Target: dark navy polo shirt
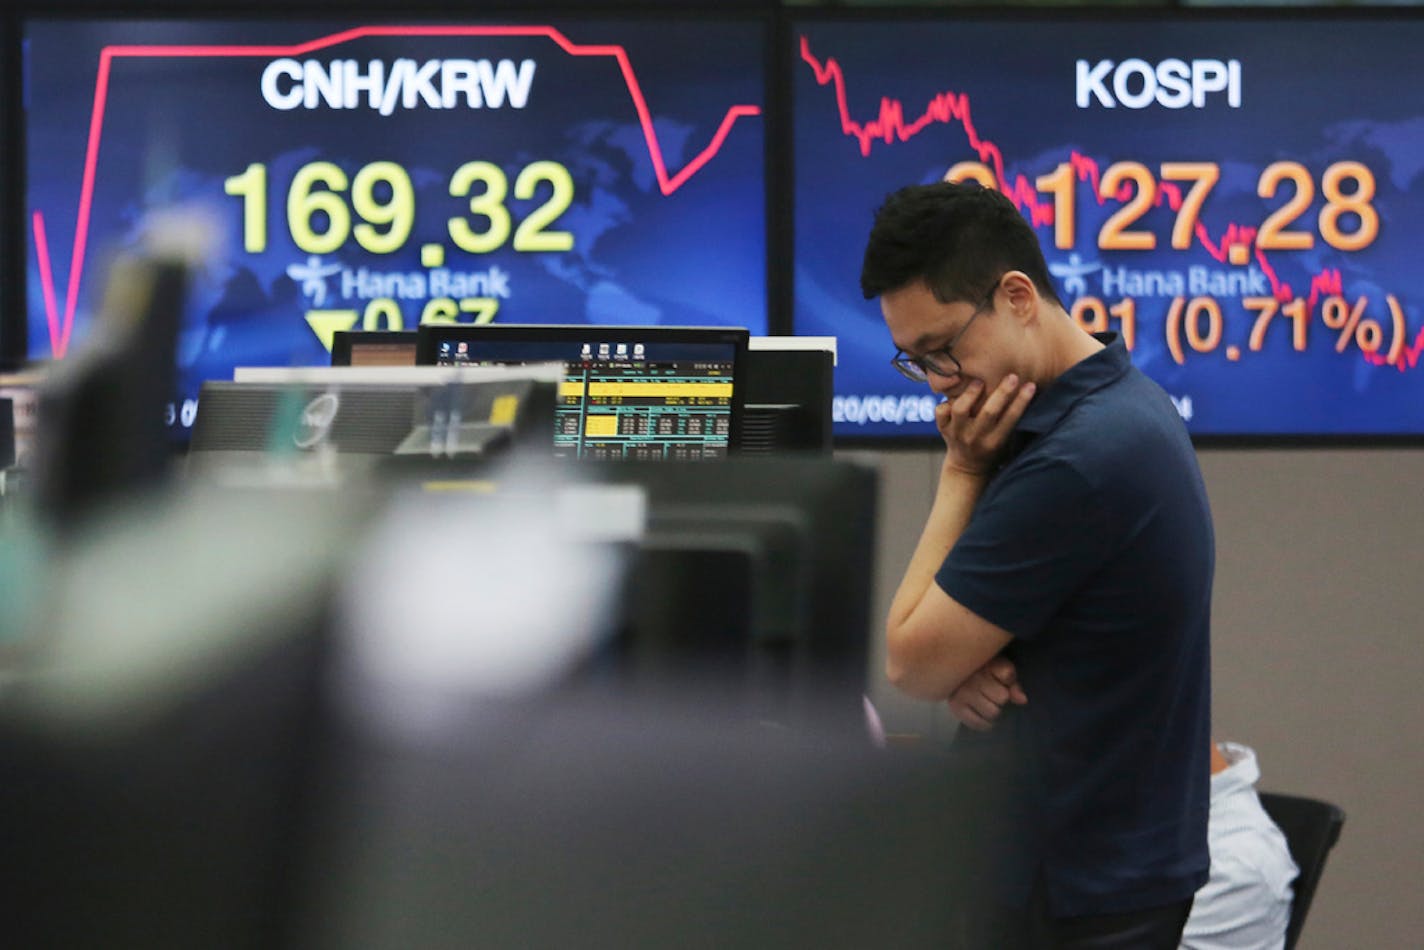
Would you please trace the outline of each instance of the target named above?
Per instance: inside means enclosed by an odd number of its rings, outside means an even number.
[[[1215,541],[1206,493],[1193,447],[1169,396],[1134,366],[1117,335],[1099,335],[1107,345],[1040,391],[1014,430],[1011,455],[988,483],[966,528],[937,573],[937,583],[956,601],[1014,636],[1005,653],[1016,665],[1028,703],[1009,707],[989,733],[966,735],[965,741],[1000,747],[1020,768],[1012,792],[1021,796],[1032,866],[1054,916],[1126,912],[1163,905],[1191,896],[1206,880],[1210,726],[1209,628]]]

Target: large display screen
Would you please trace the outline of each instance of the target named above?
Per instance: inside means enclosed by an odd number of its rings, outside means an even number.
[[[1317,18],[1292,10],[1288,16],[1020,17],[996,19],[796,19],[791,30],[795,137],[795,331],[839,338],[835,430],[839,437],[932,436],[933,397],[889,366],[894,350],[875,302],[862,299],[857,278],[873,213],[888,193],[905,184],[972,177],[1007,193],[1036,228],[1061,294],[1080,325],[1122,333],[1136,363],[1167,390],[1194,437],[1418,437],[1424,434],[1424,267],[1424,90],[1414,81],[1424,30],[1421,18]]]
[[[138,245],[148,231],[173,218],[207,221],[217,247],[198,278],[178,351],[182,385],[171,413],[175,427],[190,425],[201,380],[230,378],[234,366],[326,364],[334,330],[412,328],[423,322],[727,325],[767,332],[763,100],[767,34],[763,20],[607,17],[513,22],[433,22],[34,20],[24,24],[23,53],[28,196],[27,303],[30,357],[62,357],[87,333],[102,297],[105,259]]]

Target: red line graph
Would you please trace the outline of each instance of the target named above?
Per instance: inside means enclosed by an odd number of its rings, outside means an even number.
[[[49,249],[42,214],[37,211],[33,218],[34,235],[52,349],[56,358],[63,357],[68,348],[84,265],[95,177],[112,64],[116,58],[145,57],[270,57],[299,56],[363,38],[381,36],[434,37],[539,37],[551,40],[570,56],[611,57],[616,61],[638,117],[660,191],[666,197],[680,188],[719,152],[737,119],[761,115],[759,105],[735,105],[728,108],[709,144],[674,174],[667,167],[647,102],[625,48],[615,44],[591,45],[573,43],[561,31],[549,26],[430,26],[362,26],[293,45],[113,45],[101,49],[90,125],[63,320],[58,315]]]
[[[1054,223],[1053,203],[1041,199],[1035,184],[1021,174],[1009,178],[1000,147],[980,136],[973,121],[969,94],[944,90],[931,98],[920,115],[907,122],[903,102],[882,96],[877,117],[865,123],[850,116],[844,72],[834,57],[819,61],[811,51],[808,37],[800,37],[800,57],[809,66],[818,85],[833,87],[843,135],[857,140],[862,157],[868,157],[876,143],[887,145],[906,142],[934,124],[961,125],[970,147],[992,171],[1000,189],[1038,227]],[[1213,240],[1205,224],[1198,219],[1192,234],[1212,258],[1225,264],[1232,245],[1253,246],[1255,259],[1271,285],[1273,296],[1284,302],[1295,296],[1292,286],[1279,279],[1264,250],[1253,244],[1258,229],[1230,222],[1219,240]],[[1072,150],[1069,161],[1078,182],[1089,182],[1099,206],[1109,199],[1101,194],[1099,162]],[[1311,277],[1307,295],[1308,307],[1314,307],[1321,294],[1342,294],[1342,279],[1339,270],[1328,268]],[[1414,344],[1404,346],[1394,365],[1401,371],[1416,366],[1424,352],[1424,328],[1420,329]],[[1160,182],[1153,198],[1154,207],[1166,202],[1173,211],[1181,210],[1181,190],[1169,182]],[[1375,365],[1389,365],[1386,356],[1361,351],[1366,360]],[[1132,198],[1131,185],[1125,184],[1112,198],[1122,202]]]

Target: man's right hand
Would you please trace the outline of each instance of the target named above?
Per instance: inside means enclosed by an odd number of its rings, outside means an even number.
[[[975,731],[986,731],[992,728],[1007,704],[1024,705],[1029,700],[1018,682],[1016,669],[1011,661],[1002,656],[996,656],[974,673],[951,694],[948,700],[949,710],[961,724]]]
[[[985,395],[982,381],[974,380],[955,398],[941,403],[936,409],[936,423],[947,449],[945,468],[975,476],[987,475],[1004,448],[1013,429],[1026,410],[1036,391],[1033,382],[1023,382],[1013,373],[1004,378],[992,392]]]

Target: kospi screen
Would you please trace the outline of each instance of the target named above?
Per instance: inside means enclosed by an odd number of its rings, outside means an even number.
[[[218,249],[199,274],[179,348],[182,388],[175,398],[174,426],[190,425],[201,380],[230,377],[233,366],[326,364],[334,330],[413,328],[423,322],[723,325],[767,329],[763,100],[766,26],[759,18],[607,18],[479,22],[31,20],[23,26],[28,197],[27,298],[29,347],[32,358],[62,357],[86,335],[103,291],[104,261],[171,217],[206,221]]]
[[[1413,81],[1424,40],[1424,18],[1310,17],[1293,10],[1287,16],[1023,17],[992,19],[798,19],[791,30],[795,136],[795,331],[839,337],[835,430],[842,437],[932,436],[933,397],[889,366],[894,351],[875,301],[863,300],[857,279],[873,213],[889,192],[905,184],[971,178],[1007,193],[1036,229],[1063,300],[1083,327],[1121,333],[1138,365],[1167,390],[1194,436],[1323,438],[1424,436],[1424,267],[1424,87]]]

